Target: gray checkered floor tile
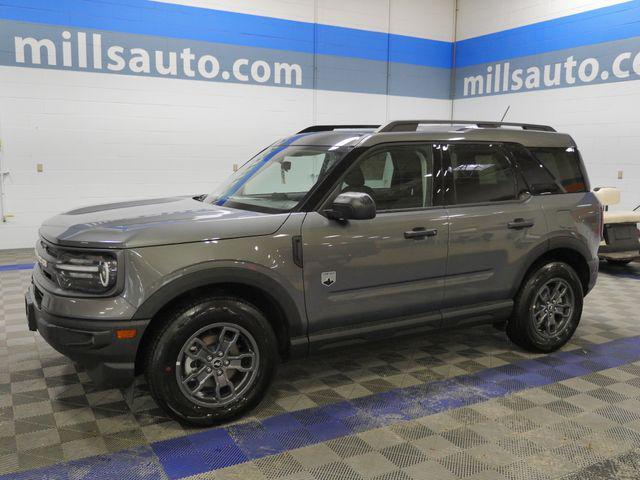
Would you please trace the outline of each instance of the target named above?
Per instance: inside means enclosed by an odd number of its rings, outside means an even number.
[[[584,472],[640,447],[640,363],[634,363],[461,408],[313,445],[195,477],[199,479],[253,478],[262,479],[380,479],[396,480],[432,478],[549,479]],[[142,379],[126,390],[96,388],[83,370],[49,347],[38,335],[27,330],[22,296],[29,282],[29,271],[0,271],[0,474],[116,451],[193,432],[168,419],[154,404]],[[521,351],[508,342],[504,334],[487,326],[392,341],[342,350],[283,365],[268,396],[251,415],[238,421],[242,422],[360,397],[399,387],[407,387],[508,364],[525,358],[546,358]],[[624,268],[603,267],[597,287],[586,299],[582,323],[565,351],[640,334],[640,267]],[[29,252],[0,253],[1,263],[26,263],[32,260]]]
[[[35,261],[33,248],[25,248],[27,249],[22,249],[0,250],[0,265],[4,265],[23,264],[32,263]]]

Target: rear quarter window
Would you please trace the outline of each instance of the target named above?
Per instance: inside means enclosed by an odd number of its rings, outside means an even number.
[[[556,180],[562,187],[566,193],[587,192],[589,187],[582,168],[582,163],[578,152],[574,147],[533,148],[528,148],[536,159],[554,176]]]
[[[520,192],[524,190],[528,191],[534,195],[564,193],[564,189],[549,170],[527,149],[521,145],[517,144],[512,144],[507,146],[514,160],[521,177],[519,177]],[[523,179],[526,185],[520,184]]]

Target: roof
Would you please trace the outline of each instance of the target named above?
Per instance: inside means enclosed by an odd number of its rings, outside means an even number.
[[[279,143],[285,143],[294,146],[318,146],[341,147],[352,147],[358,144],[366,135],[370,135],[374,130],[344,130],[338,129],[331,131],[327,131],[300,133],[284,139]]]
[[[287,139],[291,145],[365,147],[392,142],[414,142],[418,141],[449,142],[454,141],[509,142],[518,143],[528,147],[574,147],[575,143],[569,135],[556,132],[552,127],[544,125],[496,122],[445,120],[408,120],[391,122],[377,128],[370,125],[323,125],[310,127]]]

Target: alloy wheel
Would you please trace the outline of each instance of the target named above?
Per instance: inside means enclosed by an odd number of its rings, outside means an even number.
[[[254,383],[257,376],[259,361],[258,348],[254,338],[247,330],[237,325],[226,323],[215,323],[200,329],[185,342],[178,355],[175,368],[178,385],[183,394],[195,404],[209,408],[229,404],[246,393]]]
[[[573,314],[575,306],[575,298],[573,290],[569,283],[563,279],[559,278],[553,278],[539,288],[534,301],[532,309],[532,313],[535,326],[537,333],[548,339],[555,337],[561,333],[567,326]]]

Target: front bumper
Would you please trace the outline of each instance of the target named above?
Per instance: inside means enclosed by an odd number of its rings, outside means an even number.
[[[42,307],[42,293],[32,284],[25,296],[25,305],[28,324],[30,330],[39,332],[45,340],[56,350],[85,368],[92,380],[98,384],[105,385],[124,386],[132,382],[135,374],[135,361],[140,339],[150,320],[122,321],[67,318],[53,315]],[[116,331],[136,329],[135,338],[120,339],[116,338]]]

